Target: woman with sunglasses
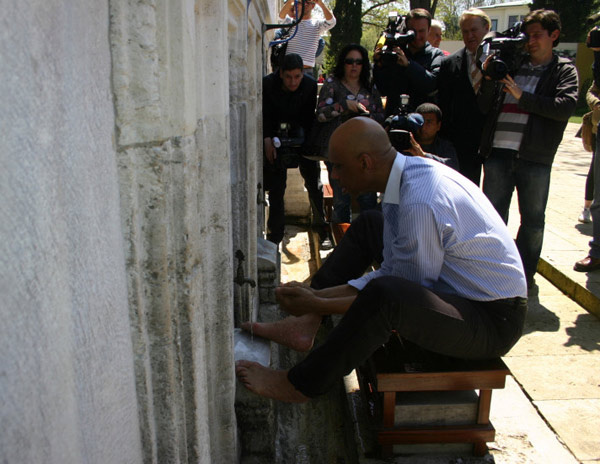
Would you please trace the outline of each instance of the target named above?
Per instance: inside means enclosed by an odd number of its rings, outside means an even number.
[[[371,70],[367,50],[359,44],[349,44],[340,51],[332,76],[326,79],[319,95],[317,106],[317,122],[322,123],[327,123],[326,135],[320,137],[321,149],[321,154],[326,157],[329,135],[341,124],[354,116],[367,116],[382,124],[384,120],[384,112],[380,94],[371,82]],[[344,193],[336,180],[329,175],[334,197],[333,223],[344,223],[351,222],[351,198],[349,194]],[[368,193],[357,196],[361,212],[367,209],[371,209],[377,207],[377,198],[375,193]],[[330,164],[326,162],[330,175],[332,170]]]

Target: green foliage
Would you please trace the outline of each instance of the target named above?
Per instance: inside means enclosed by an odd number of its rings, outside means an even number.
[[[483,6],[502,2],[498,1],[492,0],[440,0],[437,7],[435,15],[436,19],[440,20],[445,24],[446,28],[444,35],[445,40],[462,40],[462,36],[459,25],[459,19],[462,12],[470,8],[477,8]]]
[[[331,72],[335,66],[335,61],[340,50],[346,45],[352,43],[360,43],[362,34],[362,23],[361,19],[362,13],[362,0],[336,0],[335,5],[333,8],[333,13],[336,18],[336,26],[330,30],[330,39],[324,66],[327,73]]]
[[[532,11],[538,9],[551,9],[557,12],[561,18],[562,28],[560,40],[566,42],[581,42],[585,41],[588,31],[592,28],[583,26],[587,17],[594,13],[597,13],[600,9],[600,0],[533,0],[530,7]]]

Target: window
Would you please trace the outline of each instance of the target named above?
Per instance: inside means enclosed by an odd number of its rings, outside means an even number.
[[[497,31],[498,29],[498,19],[491,19],[491,31]]]
[[[517,15],[510,15],[508,18],[508,28],[515,26],[513,25],[519,21],[519,16]]]

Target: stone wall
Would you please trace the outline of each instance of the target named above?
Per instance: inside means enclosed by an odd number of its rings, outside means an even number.
[[[257,202],[261,163],[260,80],[265,70],[261,22],[274,11],[274,1],[222,0],[103,0],[68,5],[57,0],[25,0],[3,8],[0,42],[0,80],[2,152],[0,219],[0,316],[0,424],[0,457],[3,462],[51,463],[188,462],[231,464],[239,459],[234,404],[233,321],[251,316],[258,301],[258,290],[233,284],[236,250],[243,251],[245,278],[256,280],[256,240],[262,231],[262,212]]]
[[[119,189],[114,141],[115,127],[111,82],[111,58],[108,42],[108,1],[76,2],[26,0],[2,3],[0,44],[0,138],[2,142],[0,178],[0,380],[0,461],[4,463],[113,463],[142,461],[129,317],[124,245],[119,210]]]

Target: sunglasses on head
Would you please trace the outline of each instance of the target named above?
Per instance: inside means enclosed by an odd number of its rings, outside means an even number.
[[[345,64],[350,65],[354,64],[358,65],[362,65],[363,64],[363,60],[361,59],[356,59],[346,58],[344,61]]]

